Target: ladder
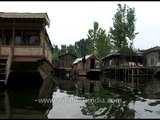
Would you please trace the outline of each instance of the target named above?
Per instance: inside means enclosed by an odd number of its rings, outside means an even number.
[[[7,59],[5,58],[0,58],[0,82],[2,83],[3,82],[4,83],[6,79],[6,71]]]
[[[6,86],[8,79],[9,75],[11,71],[10,71],[12,60],[12,54],[10,54],[10,56],[9,54],[7,58],[0,58],[0,83],[4,83]]]

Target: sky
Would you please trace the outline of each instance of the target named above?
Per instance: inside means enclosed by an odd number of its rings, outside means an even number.
[[[160,13],[159,15],[160,7],[160,2],[153,2],[149,2],[145,1],[137,2],[127,1],[129,2],[120,1],[114,2],[116,1],[90,1],[87,2],[83,1],[42,1],[38,2],[34,1],[12,1],[14,2],[8,1],[1,1],[0,4],[0,12],[22,12],[43,13],[47,13],[49,17],[50,21],[50,26],[47,30],[50,39],[52,44],[58,45],[59,48],[61,48],[61,45],[68,45],[73,44],[83,38],[87,38],[88,30],[93,28],[93,25],[94,21],[99,23],[99,27],[106,30],[106,34],[107,33],[109,32],[109,28],[113,26],[113,22],[112,19],[114,16],[116,12],[118,7],[117,4],[119,3],[123,5],[124,4],[125,4],[131,8],[135,7],[135,16],[136,20],[135,25],[135,32],[139,32],[139,33],[134,40],[134,48],[139,49],[146,49],[157,46],[160,46]]]

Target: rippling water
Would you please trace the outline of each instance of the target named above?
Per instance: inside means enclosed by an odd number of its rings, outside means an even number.
[[[133,78],[121,80],[114,79],[108,78],[104,76],[101,76],[100,80],[90,80],[84,77],[81,77],[77,80],[66,80],[59,78],[55,78],[58,83],[58,87],[53,93],[51,97],[46,99],[37,99],[38,89],[22,90],[9,91],[7,90],[1,91],[0,102],[0,118],[16,118],[29,118],[26,116],[30,116],[30,118],[121,118],[119,119],[126,118],[160,118],[160,79],[144,78]],[[51,107],[44,105],[48,103]]]

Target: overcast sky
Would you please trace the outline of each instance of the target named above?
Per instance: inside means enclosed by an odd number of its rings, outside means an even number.
[[[131,2],[133,1],[128,2],[119,2],[121,1],[114,2],[110,1],[110,2],[105,1],[103,2],[92,2],[79,2],[70,2],[72,1],[64,2],[53,1],[43,2],[29,2],[21,1],[23,2],[16,1],[12,2],[8,1],[9,2],[2,1],[4,2],[0,2],[0,12],[46,12],[48,15],[50,19],[50,26],[47,30],[52,43],[58,45],[60,49],[61,44],[67,44],[65,45],[74,44],[76,40],[77,41],[78,41],[83,38],[87,38],[88,29],[93,28],[93,22],[95,21],[99,23],[99,27],[106,30],[107,34],[108,32],[110,27],[112,27],[113,23],[112,19],[118,7],[117,4],[120,3],[123,5],[125,3],[131,8],[134,7],[135,9],[136,25],[135,23],[136,28],[135,32],[139,32],[139,33],[134,40],[134,46],[135,48],[144,49],[160,45],[160,13],[159,15],[160,9],[160,2]]]

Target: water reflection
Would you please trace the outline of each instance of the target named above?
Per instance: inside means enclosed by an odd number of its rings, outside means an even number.
[[[60,85],[59,89],[55,92],[53,94],[54,97],[53,100],[54,107],[50,111],[48,115],[49,118],[118,118],[122,119],[133,118],[160,118],[160,100],[159,96],[160,90],[160,80],[156,79],[146,78],[132,78],[121,80],[114,79],[108,78],[104,75],[98,80],[90,80],[84,77],[79,77],[79,79],[75,81],[71,80],[58,80]],[[57,102],[57,100],[64,100],[63,102],[61,101]]]
[[[81,77],[77,80],[66,79],[56,78],[55,79],[58,83],[58,87],[56,89],[52,89],[51,84],[43,84],[41,88],[20,89],[8,90],[0,90],[0,118],[117,118],[121,119],[134,118],[160,118],[160,79],[146,78],[132,78],[121,80],[111,78],[107,78],[105,75],[101,75],[100,80],[91,80],[85,77]],[[38,101],[40,98],[42,101]],[[44,102],[43,100],[48,100]]]
[[[0,118],[3,119],[35,119],[39,118],[40,119],[44,119],[48,118],[47,115],[48,115],[48,111],[52,109],[52,103],[40,102],[36,100],[43,98],[38,96],[40,95],[39,93],[41,88],[37,87],[33,87],[35,88],[24,88],[4,89],[0,89]],[[52,99],[52,96],[50,96],[50,99]]]

